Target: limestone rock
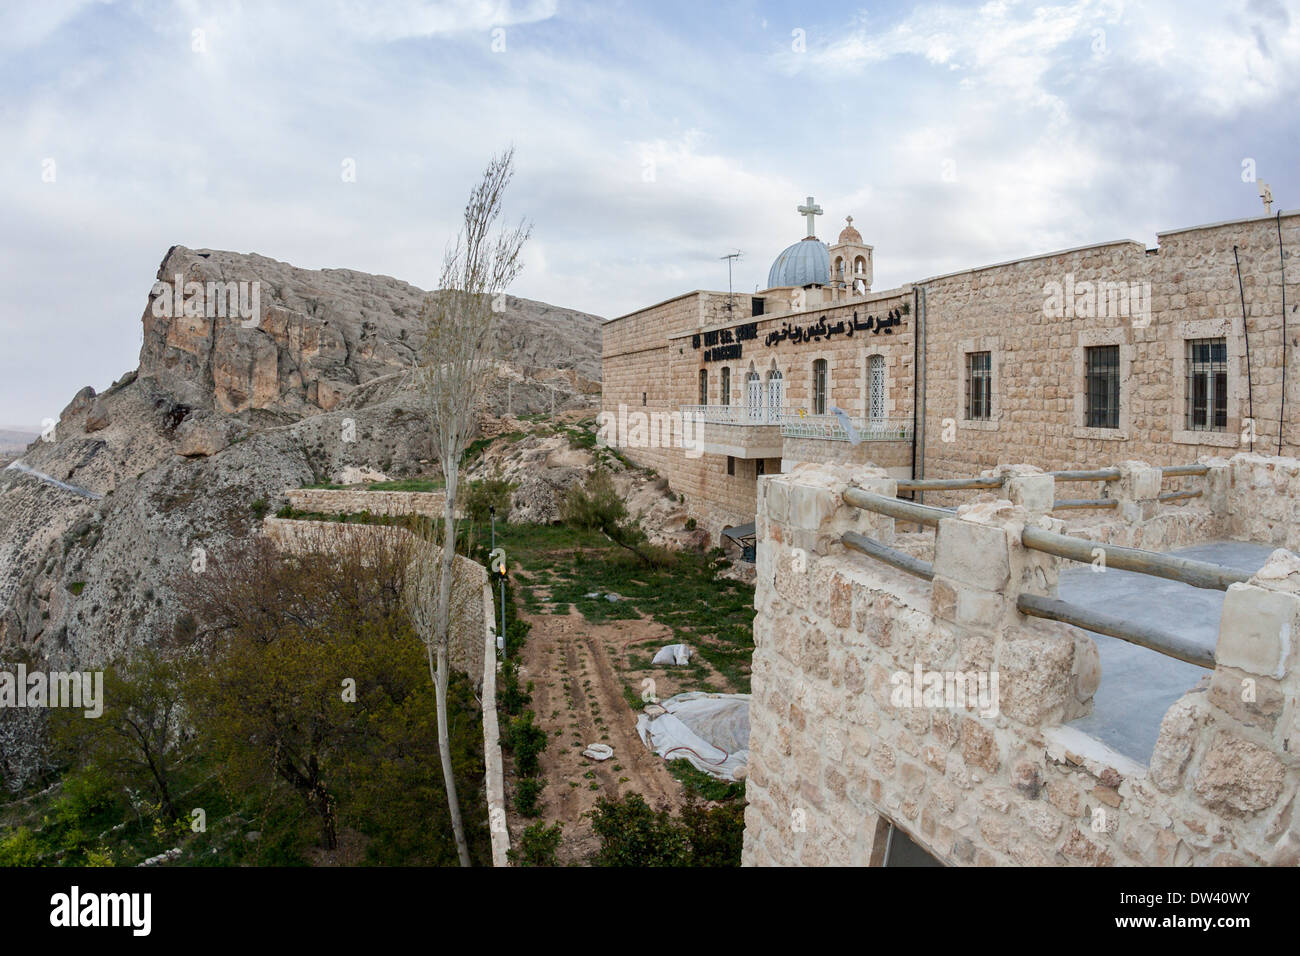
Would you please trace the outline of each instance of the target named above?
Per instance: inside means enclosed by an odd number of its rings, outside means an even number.
[[[1233,811],[1244,814],[1255,813],[1273,805],[1283,791],[1284,768],[1276,756],[1268,750],[1252,742],[1224,731],[1219,731],[1212,740],[1195,780],[1195,791],[1205,805],[1213,809]]]

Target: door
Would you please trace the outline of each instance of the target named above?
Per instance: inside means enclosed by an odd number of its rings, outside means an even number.
[[[750,372],[747,378],[748,404],[749,416],[750,421],[761,421],[763,413],[763,390],[761,381],[757,372]]]
[[[778,423],[784,407],[784,385],[782,373],[778,370],[772,370],[768,376],[768,420],[773,423]]]

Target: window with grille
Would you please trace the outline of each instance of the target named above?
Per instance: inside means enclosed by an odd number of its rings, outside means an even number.
[[[826,414],[828,377],[828,362],[824,359],[816,359],[813,364],[813,413],[820,415]]]
[[[730,369],[724,366],[720,373],[720,380],[721,394],[720,399],[722,405],[730,405]]]
[[[1086,423],[1088,427],[1103,428],[1119,428],[1120,380],[1119,345],[1089,347],[1085,350],[1086,364]]]
[[[1227,427],[1227,358],[1225,337],[1205,339],[1187,340],[1186,366],[1187,370],[1186,399],[1186,426],[1188,430],[1205,431],[1225,431]]]
[[[868,399],[868,414],[870,419],[879,420],[885,418],[886,408],[886,366],[884,357],[880,355],[872,355],[868,361],[869,394]]]
[[[699,372],[699,405],[708,405],[708,377],[707,370],[701,369]]]
[[[966,353],[966,420],[986,421],[991,419],[991,351]]]

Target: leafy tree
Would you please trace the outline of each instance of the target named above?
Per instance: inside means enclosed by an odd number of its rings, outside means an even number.
[[[164,819],[175,819],[180,812],[175,802],[175,766],[186,757],[190,735],[185,721],[184,704],[185,667],[180,655],[155,647],[144,647],[110,665],[104,672],[103,713],[97,718],[86,718],[81,711],[60,709],[52,712],[56,739],[73,760],[134,789],[143,787],[153,791]]]

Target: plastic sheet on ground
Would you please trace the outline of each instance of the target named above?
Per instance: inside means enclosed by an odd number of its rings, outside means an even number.
[[[698,769],[719,779],[738,780],[746,776],[749,751],[749,694],[732,695],[692,692],[681,694],[660,702],[666,713],[654,718],[643,713],[638,717],[637,731],[647,747],[666,759],[685,759]]]
[[[652,664],[659,665],[667,665],[684,666],[688,663],[693,651],[688,645],[681,643],[664,646],[652,659]]]

